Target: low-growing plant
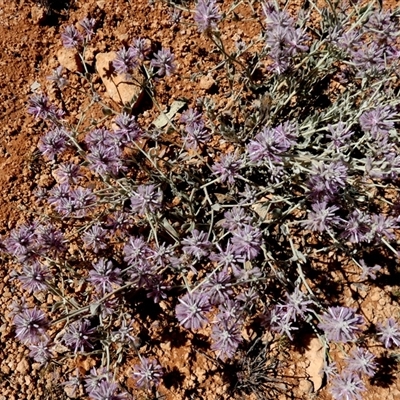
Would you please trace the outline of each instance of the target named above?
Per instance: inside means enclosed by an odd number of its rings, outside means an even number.
[[[166,321],[175,332],[186,330],[208,336],[208,352],[224,366],[239,365],[235,393],[283,393],[293,386],[276,375],[280,357],[269,362],[266,346],[261,354],[253,354],[243,330],[262,320],[256,343],[265,342],[266,331],[292,340],[310,325],[325,347],[327,362],[332,344],[353,348],[346,366],[327,375],[333,399],[358,399],[366,388],[364,379],[375,374],[374,354],[356,343],[368,337],[387,348],[400,345],[400,330],[396,317],[378,323],[375,334],[369,329],[372,322],[363,317],[363,310],[345,306],[342,290],[330,276],[332,270],[355,274],[368,288],[379,284],[380,275],[391,272],[385,266],[399,257],[396,242],[399,225],[398,175],[400,170],[399,145],[399,10],[383,11],[374,3],[337,1],[320,10],[314,2],[294,15],[274,2],[221,4],[213,0],[200,0],[195,4],[167,4],[180,12],[174,23],[191,22],[219,55],[216,64],[221,84],[230,89],[230,107],[223,110],[214,105],[213,96],[189,99],[180,117],[170,117],[165,127],[141,126],[138,111],[128,103],[115,110],[96,91],[86,57],[88,43],[96,39],[96,21],[89,17],[65,28],[61,36],[64,47],[77,49],[84,71],[79,73],[85,87],[73,87],[61,66],[48,79],[63,97],[72,90],[86,92],[91,98],[77,119],[66,106],[59,108],[42,92],[30,97],[28,112],[48,126],[37,147],[57,180],[50,190],[38,190],[38,215],[11,231],[3,241],[4,251],[14,258],[22,288],[29,293],[46,292],[52,295],[51,309],[34,302],[15,304],[12,315],[16,338],[28,347],[34,361],[44,364],[86,355],[98,362],[88,376],[76,375],[64,384],[82,387],[91,400],[132,398],[118,379],[129,375],[145,393],[154,395],[166,372],[154,346],[141,346],[142,329],[148,329],[148,318]],[[131,45],[117,49],[111,72],[137,83],[158,108],[156,85],[179,71],[180,62],[170,48],[156,48],[144,38],[132,38]],[[233,47],[222,37],[223,24],[234,23],[238,6],[249,7],[261,27],[260,36],[247,43],[238,40]],[[101,120],[90,117],[92,110],[100,105],[105,113]],[[131,372],[123,370],[127,360],[136,360]],[[370,260],[379,251],[381,266]],[[150,303],[161,305],[150,314]],[[63,344],[64,353],[54,349]]]

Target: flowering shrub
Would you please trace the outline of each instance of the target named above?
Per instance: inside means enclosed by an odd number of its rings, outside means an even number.
[[[73,377],[66,385],[84,385],[86,394],[93,399],[131,399],[127,389],[120,386],[113,372],[125,356],[137,360],[131,374],[138,389],[154,394],[166,372],[156,359],[156,351],[140,345],[140,326],[145,324],[136,308],[159,304],[159,319],[174,317],[176,332],[186,330],[207,335],[209,354],[220,364],[255,365],[239,358],[252,344],[243,332],[254,324],[262,327],[254,332],[258,341],[266,335],[293,340],[310,326],[323,342],[328,360],[330,346],[337,344],[354,348],[343,369],[327,374],[333,399],[358,399],[366,389],[364,378],[373,376],[379,365],[370,350],[355,345],[358,340],[370,338],[388,348],[400,345],[400,328],[395,318],[377,322],[375,333],[360,310],[344,306],[340,292],[335,293],[316,275],[328,274],[334,263],[322,267],[318,260],[329,253],[370,286],[386,269],[369,261],[372,252],[380,251],[386,260],[397,259],[396,240],[400,221],[397,190],[400,167],[398,123],[400,98],[397,81],[399,68],[398,11],[385,12],[372,2],[364,7],[343,2],[322,11],[314,6],[294,16],[267,1],[257,11],[263,30],[254,43],[237,43],[233,51],[224,44],[218,27],[234,10],[222,8],[215,0],[200,0],[191,6],[191,22],[219,54],[218,66],[224,66],[234,95],[232,110],[238,117],[229,119],[208,98],[192,99],[180,116],[171,118],[165,130],[140,125],[132,107],[123,104],[119,110],[106,108],[102,121],[90,120],[90,107],[80,117],[90,125],[73,124],[67,110],[57,108],[44,93],[31,96],[27,111],[48,126],[38,145],[39,152],[50,164],[58,183],[38,198],[41,216],[12,230],[4,240],[5,253],[14,258],[23,291],[51,293],[56,301],[50,311],[37,304],[23,304],[14,313],[15,336],[30,349],[30,355],[37,363],[51,363],[56,356],[55,346],[63,344],[73,356],[90,354],[98,363],[90,375]],[[179,62],[170,48],[157,49],[142,38],[134,38],[129,46],[119,48],[112,63],[113,73],[135,81],[137,74],[144,75],[144,89],[156,104],[154,86],[179,71]],[[64,47],[77,49],[85,66],[87,44],[96,38],[96,21],[86,17],[79,25],[66,27],[61,37]],[[59,66],[48,79],[62,92],[71,85]],[[248,392],[251,380],[239,373],[234,390]],[[273,382],[282,390],[282,381],[257,377],[268,393]],[[91,105],[102,101],[91,86]],[[168,135],[173,131],[177,139],[172,143]],[[89,79],[90,73],[82,73],[82,78]],[[311,16],[319,16],[316,24]]]

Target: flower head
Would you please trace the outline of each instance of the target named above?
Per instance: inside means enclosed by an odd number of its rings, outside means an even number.
[[[29,349],[30,351],[29,356],[36,362],[43,364],[50,360],[53,355],[49,345],[50,341],[49,338],[45,338],[45,339],[38,342],[34,344],[29,345]]]
[[[376,368],[375,357],[372,353],[365,349],[358,347],[356,347],[351,353],[347,360],[347,370],[356,373],[360,375],[363,374],[367,375],[369,377],[374,377]]]
[[[216,4],[216,0],[198,0],[196,7],[194,18],[200,32],[205,32],[216,28],[218,23],[221,19],[221,15]]]
[[[400,346],[400,325],[396,322],[394,318],[390,317],[385,324],[378,323],[377,327],[379,340],[384,344],[385,348],[389,348],[393,346]]]
[[[123,46],[116,54],[116,58],[112,61],[113,66],[118,74],[126,74],[132,71],[137,68],[138,64],[138,54],[137,50],[132,47],[124,48]]]
[[[112,291],[114,285],[118,286],[122,284],[121,274],[121,270],[118,268],[114,268],[112,261],[107,261],[104,259],[100,259],[97,263],[93,265],[93,269],[89,272],[89,276],[88,281],[92,283],[99,292],[103,295]]]
[[[79,24],[83,29],[85,33],[85,39],[87,42],[91,40],[91,39],[94,34],[94,29],[96,22],[97,21],[93,18],[90,18],[86,17],[81,21],[80,20]]]
[[[239,320],[237,324],[230,321],[225,320],[221,320],[213,324],[212,329],[211,337],[214,342],[211,346],[211,349],[215,351],[218,358],[219,358],[223,361],[233,357],[239,345],[243,340],[240,330],[241,330],[241,325]]]
[[[22,283],[22,287],[29,292],[35,292],[43,290],[46,290],[48,286],[47,281],[52,278],[52,275],[47,267],[37,262],[32,263],[24,265],[22,273],[18,278]]]
[[[93,400],[126,400],[131,399],[127,392],[117,393],[119,389],[119,385],[115,382],[111,380],[104,379],[100,381],[97,387],[92,390],[89,394],[89,398]]]
[[[207,233],[199,231],[195,228],[192,232],[192,236],[186,238],[182,240],[182,246],[183,244],[182,250],[186,253],[194,256],[199,259],[208,255],[211,244],[207,238]]]
[[[346,371],[340,375],[335,375],[331,382],[330,392],[335,400],[362,400],[361,393],[367,389],[364,384],[359,375]]]
[[[235,183],[235,178],[239,176],[239,171],[243,164],[242,160],[240,160],[238,153],[229,153],[221,156],[220,162],[217,162],[212,166],[213,174],[219,177],[220,181],[223,183],[227,181],[230,185]]]
[[[16,328],[16,337],[24,343],[29,344],[36,344],[44,339],[46,330],[49,324],[46,316],[44,312],[37,308],[33,308],[29,309],[23,309],[20,313],[16,314],[13,321]]]
[[[179,303],[175,309],[177,318],[182,326],[188,329],[195,330],[200,329],[208,321],[204,314],[209,311],[211,307],[208,298],[203,293],[195,292],[193,293],[188,293],[181,298],[178,299]]]
[[[161,190],[152,184],[147,185],[139,185],[136,191],[130,199],[131,203],[131,207],[132,211],[137,213],[141,215],[145,215],[148,213],[154,213],[161,208],[162,198],[162,194]]]
[[[91,342],[93,333],[96,331],[96,328],[90,328],[90,321],[86,319],[76,321],[70,324],[66,330],[63,336],[63,340],[67,346],[74,350],[74,354],[80,351],[84,351],[88,348],[94,348]]]
[[[62,40],[64,48],[78,48],[83,45],[84,39],[82,35],[73,25],[70,25],[66,27],[64,31],[61,35]]]
[[[170,76],[175,71],[176,67],[174,63],[175,58],[169,49],[163,48],[157,52],[154,56],[150,63],[151,67],[157,68],[157,75],[162,76]]]
[[[135,365],[133,375],[133,377],[136,381],[137,386],[140,388],[150,388],[153,386],[157,386],[160,382],[163,375],[163,370],[160,364],[155,360],[150,360],[146,358],[142,357],[140,365]]]
[[[322,321],[318,325],[319,328],[323,330],[328,340],[336,342],[340,342],[344,343],[355,340],[357,338],[357,334],[361,331],[360,326],[365,322],[362,316],[355,313],[353,309],[345,307],[329,307],[327,312],[324,313],[321,317]]]

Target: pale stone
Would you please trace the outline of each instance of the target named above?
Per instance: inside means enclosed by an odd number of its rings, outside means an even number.
[[[204,90],[210,90],[215,83],[215,81],[211,76],[207,75],[201,78],[199,82],[199,87]]]
[[[322,387],[323,375],[321,372],[324,366],[325,354],[325,350],[323,346],[318,338],[312,338],[310,342],[304,355],[305,358],[309,361],[309,365],[306,369],[307,374],[309,375],[309,379],[312,383],[314,387],[314,392],[318,391]]]
[[[31,8],[31,15],[32,19],[35,24],[39,24],[39,23],[43,22],[46,17],[46,10],[42,7],[34,5]]]
[[[22,359],[17,365],[15,370],[23,375],[27,374],[27,373],[29,370],[29,364],[27,360],[26,359]]]
[[[57,59],[60,65],[66,69],[72,72],[82,72],[83,68],[81,60],[76,50],[74,49],[67,49],[63,47],[57,53]]]
[[[116,52],[110,52],[108,53],[99,53],[96,57],[96,69],[106,89],[107,93],[114,102],[121,104],[129,104],[133,109],[137,106],[142,98],[144,93],[144,90],[141,84],[142,82],[142,78],[139,73],[134,76],[134,80],[128,78],[122,75],[117,75],[111,62],[116,58]]]

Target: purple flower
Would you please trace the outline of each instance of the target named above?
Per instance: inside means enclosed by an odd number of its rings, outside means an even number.
[[[258,267],[248,268],[242,268],[234,264],[232,266],[231,264],[232,271],[237,281],[245,283],[252,280],[257,280],[257,279],[262,277],[263,275],[261,271]]]
[[[162,194],[161,190],[152,184],[148,185],[139,185],[134,193],[130,199],[132,211],[141,215],[145,215],[149,213],[154,213],[161,208],[162,198]]]
[[[123,164],[121,158],[121,149],[113,143],[109,145],[101,144],[90,146],[90,153],[86,156],[89,163],[89,168],[94,172],[101,176],[110,174],[114,176],[117,176],[119,172],[125,170],[126,168]]]
[[[89,398],[93,400],[128,400],[132,398],[126,392],[120,393],[116,393],[119,389],[119,385],[116,383],[110,380],[103,379],[96,388],[89,392]]]
[[[128,242],[125,246],[123,250],[124,256],[124,260],[128,265],[132,265],[139,262],[147,259],[152,256],[153,252],[146,241],[141,237],[129,237]]]
[[[106,147],[114,145],[113,144],[113,134],[108,130],[104,128],[98,128],[90,131],[85,137],[85,142],[88,146],[89,149],[96,146],[101,145]]]
[[[202,114],[197,110],[192,108],[188,108],[187,110],[182,113],[180,118],[180,122],[184,123],[187,125],[192,125],[192,124],[200,122],[202,119]]]
[[[394,112],[390,106],[379,106],[374,109],[369,111],[366,111],[361,115],[359,120],[362,130],[371,134],[372,138],[377,140],[381,139],[385,137],[389,134],[390,129],[394,128],[394,121],[396,118],[396,112]]]
[[[233,232],[233,236],[231,240],[234,253],[239,256],[243,257],[244,260],[251,260],[257,257],[261,249],[262,239],[262,232],[257,228],[250,225],[246,225],[239,228]]]
[[[52,75],[48,76],[47,79],[48,80],[54,83],[58,86],[59,89],[62,89],[68,85],[68,81],[67,79],[63,77],[62,72],[63,72],[63,68],[64,67],[60,66],[53,70]]]
[[[239,345],[243,340],[240,330],[241,328],[240,323],[231,323],[225,320],[213,324],[212,329],[211,337],[214,342],[211,346],[211,349],[215,351],[218,358],[224,361],[233,357]]]
[[[269,56],[273,64],[269,68],[277,74],[282,74],[289,68],[292,57],[301,52],[304,52],[308,50],[308,46],[303,43],[310,38],[300,29],[296,29],[294,19],[290,17],[286,11],[278,11],[273,4],[269,3],[267,5],[263,5],[263,11],[266,17],[267,26],[266,31],[266,46],[269,50]]]
[[[379,340],[384,344],[385,348],[389,348],[393,345],[400,346],[400,327],[397,323],[394,318],[390,317],[391,318],[387,319],[385,324],[378,323],[377,328]]]
[[[289,315],[286,310],[283,309],[278,306],[274,306],[266,317],[266,321],[265,323],[269,325],[272,331],[278,332],[280,335],[284,334],[291,340],[293,340],[292,331],[300,329],[292,324],[294,322],[290,320]]]
[[[123,113],[116,116],[115,123],[118,127],[118,129],[115,129],[115,134],[121,136],[122,136],[122,142],[124,145],[129,144],[138,140],[142,136],[142,132],[140,128],[135,119],[135,116],[131,116],[125,113]]]
[[[79,351],[83,352],[87,348],[94,348],[91,342],[93,338],[93,334],[96,330],[96,328],[90,328],[90,321],[86,319],[82,320],[79,320],[69,324],[64,334],[62,339],[67,346],[74,350],[74,354]]]
[[[82,21],[79,22],[79,25],[84,29],[85,35],[85,40],[86,42],[90,41],[92,37],[94,34],[94,29],[96,22],[96,20],[92,18],[85,17]]]
[[[219,252],[217,253],[214,252],[210,254],[209,258],[210,260],[218,263],[218,266],[225,267],[229,267],[236,264],[240,261],[238,256],[234,253],[234,249],[230,240],[227,244],[225,250],[223,250],[217,243],[216,247],[218,248]]]
[[[148,290],[147,297],[153,299],[154,303],[159,303],[162,299],[166,299],[167,297],[167,291],[170,290],[170,286],[163,281],[161,277],[161,276],[153,274],[154,275],[151,275],[147,281]]]
[[[184,327],[188,329],[195,330],[200,329],[203,325],[207,323],[208,321],[204,314],[212,309],[206,296],[202,293],[195,292],[193,293],[186,293],[183,297],[178,299],[179,303],[175,309],[177,318],[180,324]]]
[[[344,51],[349,52],[356,48],[361,48],[363,44],[362,39],[362,34],[361,34],[359,29],[356,28],[348,32],[343,32],[338,35],[334,40],[334,44]]]
[[[124,318],[121,323],[121,325],[118,329],[118,330],[111,332],[112,337],[112,341],[118,341],[122,343],[125,343],[131,341],[134,345],[137,344],[139,339],[135,336],[132,336],[134,329],[134,324],[131,320],[128,324]]]
[[[25,344],[37,344],[45,338],[45,334],[46,330],[49,326],[47,318],[44,312],[37,308],[32,308],[30,309],[24,309],[19,313],[14,316],[13,322],[16,327],[16,336],[19,340]]]
[[[158,386],[163,376],[163,370],[160,364],[155,360],[150,360],[141,356],[141,362],[139,365],[135,365],[133,375],[133,377],[136,381],[137,386],[140,388],[144,388],[148,389],[154,386]]]
[[[221,322],[227,322],[239,325],[243,323],[243,308],[240,302],[235,301],[231,299],[229,299],[224,302],[218,305],[218,312],[215,318],[214,322],[218,323]]]
[[[82,176],[80,172],[80,166],[71,162],[68,162],[64,163],[60,163],[59,168],[55,171],[55,175],[59,178],[60,183],[77,183],[78,181]]]
[[[57,255],[65,251],[66,249],[64,236],[62,232],[52,225],[48,224],[49,225],[39,225],[37,229],[37,240],[38,246],[41,250],[52,253],[53,255]]]
[[[29,349],[30,351],[29,356],[36,362],[43,364],[50,360],[51,359],[53,355],[51,351],[49,345],[50,341],[48,338],[44,338],[46,339],[40,341],[35,344],[29,345]]]
[[[208,255],[211,244],[208,239],[206,232],[201,232],[196,229],[193,229],[191,237],[187,237],[182,240],[182,250],[186,253],[192,255],[198,259],[199,259]]]
[[[184,144],[186,149],[195,149],[199,148],[199,146],[203,145],[209,141],[211,137],[211,135],[204,123],[201,119],[199,122],[195,122],[186,125],[186,136],[184,139]]]
[[[254,140],[251,140],[247,147],[248,152],[251,162],[257,163],[266,161],[271,164],[274,162],[281,162],[282,160],[281,154],[288,151],[296,142],[297,132],[297,128],[296,124],[290,122],[286,122],[274,128],[264,127],[260,133],[256,135]]]
[[[357,77],[363,78],[367,75],[377,75],[383,71],[386,68],[388,59],[388,54],[386,54],[385,48],[379,44],[374,41],[353,50],[350,50],[352,63],[358,71]]]
[[[66,27],[64,31],[61,35],[62,40],[64,48],[78,48],[82,46],[84,41],[84,39],[82,35],[73,25],[70,25]]]
[[[59,127],[55,127],[48,132],[42,137],[40,142],[38,146],[39,151],[50,160],[54,160],[55,156],[61,153],[66,149],[68,142],[67,143],[68,136],[64,128]]]
[[[370,216],[366,215],[357,209],[355,209],[352,213],[347,221],[345,221],[344,230],[341,234],[341,237],[347,239],[351,243],[360,243],[367,240],[367,233],[371,230],[370,225]]]
[[[22,273],[18,278],[22,283],[22,287],[30,293],[34,293],[42,290],[46,290],[48,287],[47,281],[51,279],[52,275],[48,267],[37,262],[32,263],[34,264],[25,264],[23,268]]]
[[[243,164],[243,161],[239,159],[239,155],[236,153],[229,153],[221,156],[220,162],[217,162],[212,166],[213,174],[219,177],[220,181],[223,183],[227,181],[230,184],[234,184],[236,179],[239,175],[238,173]]]
[[[86,375],[85,380],[85,384],[84,384],[86,392],[89,394],[100,386],[100,383],[105,380],[106,381],[112,381],[112,373],[104,367],[101,367],[97,369],[96,368],[92,368],[89,375]]]
[[[347,367],[346,368],[348,371],[356,373],[360,375],[364,374],[370,377],[374,377],[376,368],[375,357],[372,353],[367,350],[362,348],[356,347],[351,353],[349,357],[346,359],[347,363]]]
[[[88,281],[92,283],[96,290],[100,292],[103,296],[107,293],[112,293],[113,285],[120,286],[122,283],[121,274],[121,270],[118,268],[114,268],[112,261],[106,261],[103,257],[95,264],[93,264],[93,269],[89,272],[89,276]]]
[[[146,287],[146,288],[152,285],[152,280],[153,276],[156,272],[156,267],[149,261],[145,259],[141,259],[134,264],[129,266],[128,273],[129,277],[131,281],[136,283],[137,287],[141,288]]]
[[[287,299],[285,304],[278,304],[277,308],[281,310],[282,313],[284,313],[286,319],[296,322],[298,316],[304,319],[306,315],[306,313],[312,311],[308,306],[313,303],[312,301],[307,299],[306,295],[300,290],[297,285],[294,290],[291,294],[286,293],[286,299]]]
[[[40,118],[44,120],[48,119],[54,122],[58,122],[62,117],[64,113],[60,110],[57,110],[55,106],[50,103],[47,97],[43,94],[33,94],[29,99],[28,113],[32,114],[36,118]]]
[[[355,313],[353,309],[345,307],[329,307],[327,312],[324,313],[321,317],[322,322],[318,323],[318,327],[324,331],[326,338],[330,341],[346,343],[350,341],[354,341],[357,337],[357,334],[361,332],[360,326],[365,322],[362,316]]]
[[[198,0],[196,7],[194,18],[200,32],[205,32],[216,28],[218,23],[222,18],[217,6],[215,0]]]
[[[97,291],[101,293],[103,296],[107,293],[111,293],[113,289],[113,285],[120,286],[123,282],[120,276],[122,271],[118,268],[114,268],[112,261],[107,261],[102,258],[97,263],[93,265],[93,269],[89,272],[89,276],[88,281],[92,283],[95,287]]]
[[[132,71],[137,68],[138,64],[138,54],[137,50],[132,47],[122,48],[116,53],[116,57],[112,63],[114,68],[118,74],[126,74]]]
[[[339,210],[339,206],[333,206],[327,207],[327,204],[324,200],[322,203],[318,202],[311,205],[313,211],[308,211],[307,219],[301,222],[304,227],[313,231],[323,232],[334,226],[339,224],[342,220],[334,213]]]
[[[383,268],[379,265],[375,265],[372,267],[367,266],[364,260],[360,260],[359,263],[362,269],[362,272],[359,279],[362,280],[366,280],[364,279],[370,278],[373,280],[377,279],[376,278],[376,272],[380,271]]]
[[[36,225],[32,224],[23,224],[17,229],[13,229],[10,234],[9,238],[5,240],[5,245],[8,252],[14,256],[23,259],[31,252],[36,236],[35,229],[36,231]]]
[[[146,59],[151,50],[151,48],[149,40],[143,38],[140,38],[132,40],[132,45],[131,45],[136,51],[139,59],[144,60]]]
[[[350,127],[348,127],[341,121],[339,121],[339,123],[335,125],[328,124],[327,128],[330,134],[326,136],[331,140],[335,150],[339,150],[354,133],[354,132],[350,130]]]
[[[108,233],[108,231],[103,228],[98,224],[95,224],[83,234],[82,239],[86,247],[90,248],[97,254],[101,249],[105,249],[107,246],[105,239]]]
[[[362,400],[361,392],[365,391],[366,387],[360,377],[356,374],[346,371],[340,375],[335,375],[331,381],[331,386],[329,390],[334,400]]]
[[[370,234],[376,239],[380,240],[385,237],[389,240],[394,240],[395,236],[394,231],[398,229],[399,227],[397,223],[395,218],[382,214],[373,214],[370,216],[371,220],[371,230]]]
[[[221,271],[206,277],[206,282],[203,286],[205,296],[208,296],[210,304],[215,305],[221,304],[228,300],[233,293],[231,282],[232,278],[227,268],[225,268]]]
[[[175,71],[176,67],[174,63],[175,58],[169,49],[162,49],[157,52],[154,56],[150,63],[153,68],[157,68],[157,75],[162,76],[169,76]]]
[[[49,193],[49,195],[47,199],[49,204],[52,205],[58,205],[62,199],[67,199],[71,197],[72,195],[71,186],[67,183],[62,183],[53,187]]]
[[[221,223],[222,227],[226,229],[232,233],[239,229],[240,229],[247,225],[251,224],[251,217],[248,215],[246,215],[246,211],[240,207],[234,207],[229,211],[224,212],[224,219]]]
[[[320,163],[313,165],[307,185],[310,190],[310,197],[316,200],[322,201],[326,201],[335,197],[339,190],[345,188],[347,181],[347,174],[348,168],[342,161],[335,161],[330,163]]]
[[[370,16],[368,21],[365,26],[367,33],[377,37],[378,42],[383,46],[395,42],[398,36],[398,27],[395,15],[391,10],[386,11],[382,10],[375,10]]]
[[[91,189],[82,187],[79,186],[71,192],[71,199],[74,205],[75,213],[75,217],[85,217],[87,210],[91,209],[96,203],[96,197],[93,193]]]

